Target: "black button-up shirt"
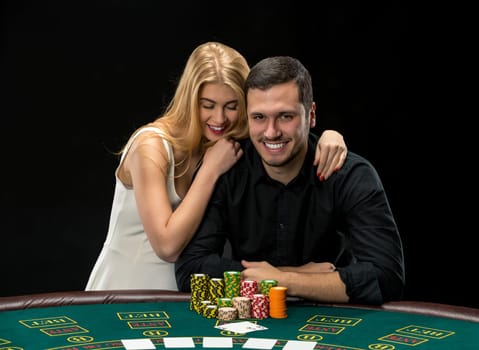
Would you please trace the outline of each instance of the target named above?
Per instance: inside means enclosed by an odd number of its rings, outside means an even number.
[[[190,274],[195,273],[206,273],[213,277],[223,277],[223,272],[229,270],[242,271],[241,259],[252,261],[266,261],[275,266],[298,266],[311,262],[331,262],[337,267],[351,302],[377,304],[401,298],[404,285],[404,268],[402,244],[381,180],[369,161],[349,151],[343,167],[326,181],[319,181],[313,162],[317,137],[311,134],[307,154],[300,173],[287,186],[270,178],[265,171],[261,159],[249,139],[242,143],[244,154],[234,167],[219,179],[199,229],[176,263],[176,275],[179,291],[190,291]],[[226,240],[231,241],[232,259],[221,257]]]

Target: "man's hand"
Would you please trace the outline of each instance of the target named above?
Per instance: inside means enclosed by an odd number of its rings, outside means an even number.
[[[273,266],[266,261],[258,262],[251,262],[243,260],[241,262],[245,269],[241,273],[241,278],[244,280],[256,280],[259,284],[262,280],[271,279],[277,280],[279,282],[281,278],[281,270]]]

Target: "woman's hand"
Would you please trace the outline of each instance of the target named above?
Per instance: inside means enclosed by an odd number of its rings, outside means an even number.
[[[243,151],[240,146],[239,142],[232,140],[228,140],[224,138],[220,139],[213,145],[207,149],[203,158],[203,165],[201,166],[206,166],[219,176],[229,170],[238,160],[243,154]]]
[[[340,169],[344,163],[347,153],[347,147],[341,134],[334,130],[325,130],[322,134],[318,141],[316,150],[315,159],[312,165],[317,165],[317,174],[321,181],[324,181],[329,178],[332,174]]]

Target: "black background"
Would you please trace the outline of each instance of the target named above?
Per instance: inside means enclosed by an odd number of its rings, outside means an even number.
[[[205,41],[218,40],[235,48],[243,54],[251,65],[269,55],[292,55],[300,59],[312,73],[317,105],[318,129],[332,128],[342,132],[350,149],[366,157],[375,165],[385,185],[404,243],[407,278],[406,299],[479,307],[472,290],[461,278],[468,270],[459,247],[469,240],[467,230],[450,231],[448,240],[441,232],[446,229],[444,211],[433,211],[441,205],[427,185],[438,178],[447,179],[444,168],[427,168],[421,160],[427,157],[430,145],[413,136],[417,107],[412,105],[411,93],[418,90],[417,70],[412,70],[411,57],[416,59],[418,44],[412,40],[408,9],[396,1],[377,4],[319,2],[313,7],[311,2],[249,1],[233,2],[175,1],[4,1],[1,10],[1,40],[0,63],[2,134],[1,147],[2,191],[0,261],[0,296],[56,291],[82,290],[105,238],[113,193],[117,151],[135,128],[154,119],[163,109],[171,96],[188,56],[197,45]],[[440,186],[449,190],[445,180]]]

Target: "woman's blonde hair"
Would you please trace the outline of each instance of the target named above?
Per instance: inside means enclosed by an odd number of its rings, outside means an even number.
[[[173,97],[163,114],[153,122],[146,126],[156,126],[163,130],[164,136],[173,146],[177,150],[187,157],[179,162],[187,161],[193,152],[199,150],[203,152],[209,141],[203,137],[203,128],[199,119],[199,93],[202,86],[206,83],[218,83],[227,85],[234,91],[238,98],[238,119],[225,136],[236,139],[242,139],[248,137],[248,130],[244,89],[244,84],[250,69],[246,59],[236,50],[224,44],[217,42],[207,42],[196,47],[189,57]]]

